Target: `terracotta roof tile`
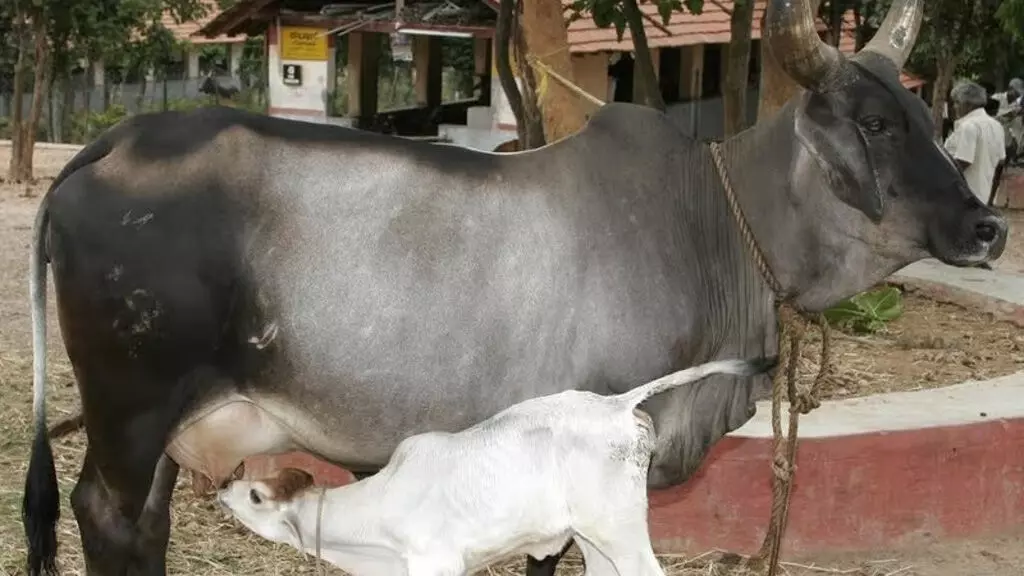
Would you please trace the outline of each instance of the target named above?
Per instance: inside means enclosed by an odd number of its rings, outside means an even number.
[[[647,19],[645,29],[651,48],[686,46],[690,45],[728,43],[730,39],[730,15],[725,9],[731,10],[732,0],[719,2],[705,2],[702,14],[696,15],[689,13],[673,13],[669,23],[664,27],[669,31],[670,36]],[[607,51],[632,51],[632,40],[628,30],[624,34],[623,39],[619,42],[614,28],[599,29],[588,15],[583,18],[571,23],[568,30],[568,39],[571,53],[581,53]],[[766,0],[758,0],[755,5],[755,11],[752,38],[756,39],[760,38],[760,21],[766,5]],[[661,18],[655,5],[648,3],[640,4],[641,11],[660,24]],[[562,0],[568,6],[571,2]]]
[[[703,12],[699,15],[688,13],[673,13],[669,23],[663,27],[671,34],[647,20],[644,27],[651,48],[677,47],[704,44],[727,44],[731,41],[730,14],[733,0],[705,1]],[[626,30],[621,41],[617,39],[615,28],[599,29],[588,15],[582,19],[571,23],[568,29],[568,41],[571,53],[587,53],[607,51],[633,51],[631,34]],[[843,32],[839,49],[847,55],[855,52],[855,23],[852,11],[844,15]],[[755,5],[752,32],[752,39],[761,39],[760,25],[767,2],[763,0],[758,0]],[[923,80],[905,72],[901,76],[901,81],[907,88],[912,89],[924,84]],[[640,5],[641,11],[661,23],[655,4],[645,3]],[[820,31],[827,29],[823,21],[819,26]],[[571,0],[562,0],[564,5],[571,6]]]

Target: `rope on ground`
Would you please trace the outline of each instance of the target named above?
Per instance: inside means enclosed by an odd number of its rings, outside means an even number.
[[[710,150],[732,214],[739,228],[740,234],[764,280],[773,293],[778,317],[778,368],[772,381],[772,428],[773,432],[772,485],[772,505],[768,528],[760,551],[748,560],[748,566],[757,571],[767,570],[767,576],[775,576],[780,568],[779,556],[788,518],[793,477],[796,470],[796,454],[800,414],[806,414],[820,405],[816,395],[831,371],[831,343],[829,327],[823,314],[810,314],[793,302],[772,272],[739,205],[733,189],[719,143],[710,143]],[[800,356],[800,348],[806,331],[813,323],[821,332],[821,346],[818,372],[811,386],[803,391],[797,387],[797,367]],[[781,405],[785,396],[789,402],[788,432],[783,436],[781,420]]]

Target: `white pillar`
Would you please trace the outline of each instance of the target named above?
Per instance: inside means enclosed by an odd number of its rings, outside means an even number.
[[[200,77],[199,62],[199,51],[190,51],[186,52],[187,62],[187,78],[191,79]]]
[[[103,61],[96,61],[91,64],[92,69],[93,83],[94,86],[103,86],[105,83],[105,67]]]
[[[230,57],[229,55],[230,62],[230,72],[233,77],[238,78],[240,65],[244,47],[244,42],[237,42],[230,45]]]

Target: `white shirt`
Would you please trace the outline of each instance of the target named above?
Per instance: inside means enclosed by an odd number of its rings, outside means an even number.
[[[1005,157],[1005,139],[1003,126],[982,108],[977,108],[956,121],[953,130],[945,142],[945,147],[954,158],[971,164],[964,171],[965,178],[972,191],[983,204],[987,203],[991,193],[996,167]]]
[[[1024,141],[1024,118],[1019,114],[1014,114],[1010,120],[1000,118],[1003,116],[1009,114],[1018,112],[1024,103],[1024,96],[1020,97],[1013,101],[1009,101],[1006,91],[992,96],[999,102],[1000,107],[996,117],[1004,126],[1004,135],[1015,141],[1018,146]]]

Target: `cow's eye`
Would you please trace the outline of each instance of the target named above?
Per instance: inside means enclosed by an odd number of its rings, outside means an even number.
[[[249,497],[251,502],[255,505],[261,504],[262,500],[259,494],[255,489],[251,489],[249,493]]]
[[[870,134],[880,134],[886,130],[886,123],[883,117],[877,116],[867,116],[869,117],[862,118],[860,122],[861,126]]]

